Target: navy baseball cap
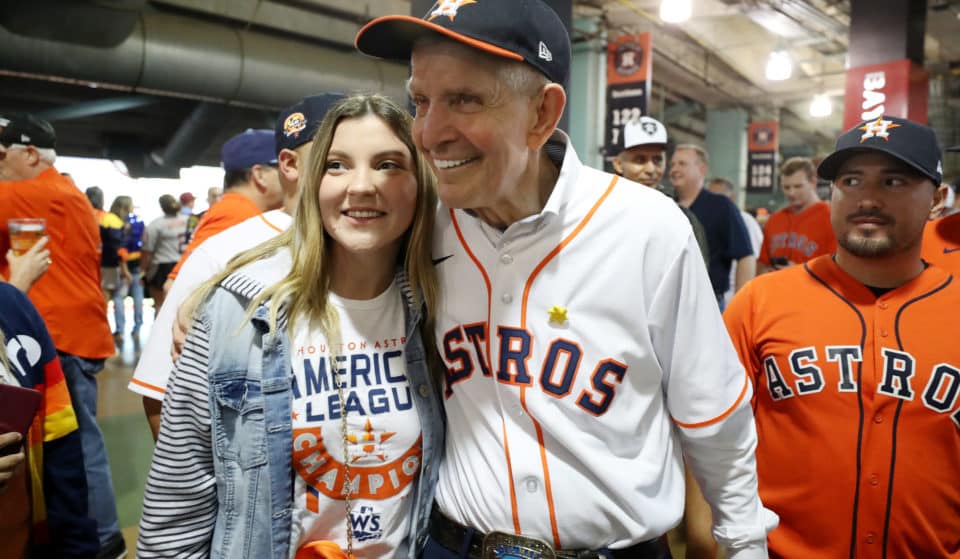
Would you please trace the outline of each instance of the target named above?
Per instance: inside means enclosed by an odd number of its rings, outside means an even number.
[[[235,171],[250,168],[257,164],[264,165],[273,165],[277,163],[275,140],[273,131],[264,129],[249,129],[244,132],[236,135],[223,144],[221,152],[221,161],[225,171]]]
[[[818,167],[818,175],[825,180],[834,180],[842,164],[853,155],[869,151],[879,151],[887,154],[902,162],[939,185],[942,179],[942,170],[941,149],[935,133],[932,129],[924,125],[898,117],[883,115],[874,120],[864,121],[841,135],[837,141],[835,151],[824,159]]]
[[[284,149],[292,150],[312,140],[320,124],[327,112],[334,104],[343,99],[345,96],[336,92],[309,96],[282,110],[277,120],[274,133],[277,153]]]
[[[393,15],[378,17],[367,24],[356,34],[355,45],[361,52],[375,57],[397,60],[409,60],[415,40],[429,34],[438,34],[499,57],[526,62],[538,70],[553,82],[566,85],[570,70],[571,52],[569,35],[557,13],[541,0],[443,0],[435,3],[422,19],[404,15]]]
[[[51,123],[29,114],[13,114],[11,115],[0,115],[0,144],[7,146],[14,144],[29,145],[39,148],[55,148],[56,140],[56,135]]]

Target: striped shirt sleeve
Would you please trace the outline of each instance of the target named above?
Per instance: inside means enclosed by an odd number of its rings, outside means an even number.
[[[218,503],[211,443],[211,421],[209,403],[209,386],[207,374],[209,359],[209,335],[201,321],[195,321],[184,347],[182,354],[172,373],[163,402],[160,431],[146,484],[142,517],[140,522],[137,555],[141,559],[160,557],[194,558],[209,557],[212,536],[216,520]]]

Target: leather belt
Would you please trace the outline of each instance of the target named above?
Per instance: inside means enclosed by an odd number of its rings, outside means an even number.
[[[467,557],[471,559],[490,559],[516,557],[528,559],[669,559],[671,555],[665,542],[660,538],[638,543],[625,549],[579,550],[556,550],[548,543],[541,540],[502,532],[493,532],[486,534],[464,526],[446,517],[435,506],[431,513],[429,529],[430,537],[440,545],[456,553],[462,553],[466,544]]]

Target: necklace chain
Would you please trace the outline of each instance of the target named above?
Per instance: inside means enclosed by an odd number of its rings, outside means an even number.
[[[331,360],[331,365],[332,375],[335,380],[337,388],[341,414],[341,429],[343,453],[344,479],[343,491],[345,508],[347,541],[347,557],[353,559],[353,546],[352,509],[351,492],[352,494],[352,483],[350,472],[348,446],[348,435],[347,412],[345,408],[345,399],[342,379],[336,369],[335,361]]]

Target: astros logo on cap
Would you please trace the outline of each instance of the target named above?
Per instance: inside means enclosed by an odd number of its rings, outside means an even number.
[[[283,128],[285,137],[298,137],[300,132],[306,128],[306,118],[302,112],[296,112],[291,114],[285,119]]]
[[[446,16],[453,22],[459,8],[471,4],[476,3],[477,0],[441,0],[436,7],[431,13],[427,21],[431,21],[437,17]]]
[[[862,131],[863,129],[864,133],[861,137],[860,143],[862,143],[868,139],[876,137],[889,141],[889,129],[895,128],[901,126],[901,125],[889,120],[884,120],[882,116],[873,121],[869,122],[857,128]]]

